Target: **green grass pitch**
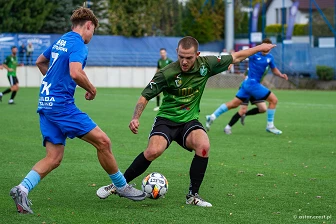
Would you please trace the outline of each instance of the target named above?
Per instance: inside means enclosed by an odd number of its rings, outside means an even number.
[[[98,163],[95,150],[92,146],[78,139],[68,140],[63,161],[60,167],[47,176],[29,195],[33,203],[33,215],[19,215],[9,194],[11,187],[18,184],[36,162],[45,156],[45,150],[42,146],[37,112],[38,88],[22,88],[17,94],[16,105],[7,105],[8,95],[4,96],[0,108],[0,223],[43,223],[47,224],[92,223],[259,223],[336,223],[335,191],[336,175],[336,92],[318,91],[296,91],[274,90],[279,100],[278,106],[275,116],[275,124],[284,134],[277,136],[266,132],[266,114],[246,117],[245,127],[238,123],[232,128],[233,134],[229,136],[224,134],[223,129],[236,110],[231,110],[215,121],[209,134],[211,145],[209,164],[206,175],[200,190],[200,195],[213,204],[213,208],[202,208],[184,204],[189,182],[188,172],[193,155],[173,143],[162,156],[153,162],[145,174],[135,180],[136,187],[140,189],[142,178],[148,173],[156,171],[165,175],[169,182],[169,191],[164,199],[133,202],[126,199],[113,196],[105,200],[98,199],[95,194],[97,188],[110,182],[109,178]],[[84,90],[78,89],[76,95],[76,104],[82,110],[88,113],[112,140],[113,150],[122,173],[138,154],[146,148],[148,135],[155,116],[155,101],[150,101],[140,120],[141,125],[138,135],[132,134],[128,127],[137,100],[140,95],[141,89],[98,88],[97,98],[90,102],[84,100]],[[236,89],[206,89],[201,104],[200,120],[203,124],[205,115],[213,112],[221,103],[231,100],[235,94]]]

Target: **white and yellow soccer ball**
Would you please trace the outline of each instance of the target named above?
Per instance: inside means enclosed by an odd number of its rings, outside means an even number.
[[[168,182],[164,175],[163,175],[160,173],[156,172],[152,172],[145,177],[142,182],[142,190],[146,193],[147,193],[149,198],[153,199],[157,199],[164,196],[167,193],[168,189]]]

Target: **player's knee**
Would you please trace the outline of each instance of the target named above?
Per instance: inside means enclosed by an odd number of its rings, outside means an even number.
[[[111,150],[111,141],[107,135],[102,135],[99,139],[99,144],[98,142],[97,150],[103,151],[104,150]]]
[[[199,148],[198,146],[196,150],[195,150],[197,155],[203,157],[208,157],[210,149],[210,143],[205,143],[205,142],[201,144],[200,143]]]
[[[159,157],[159,156],[164,152],[156,148],[147,148],[144,153],[145,158],[150,161],[152,161]]]
[[[56,158],[49,158],[49,164],[52,169],[54,169],[60,166],[61,162],[62,162],[62,158],[54,157]]]

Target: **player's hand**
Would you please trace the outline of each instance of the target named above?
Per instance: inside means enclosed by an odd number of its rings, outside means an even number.
[[[282,78],[285,78],[283,79],[288,80],[288,78],[287,74],[282,74]]]
[[[86,100],[93,100],[95,98],[96,94],[91,94],[93,93],[86,92],[85,97]]]
[[[132,119],[129,125],[130,130],[135,134],[139,133],[138,132],[138,129],[140,124],[138,119]]]
[[[12,68],[8,68],[9,73],[10,72],[13,72],[13,69]]]
[[[262,43],[261,45],[257,45],[260,47],[260,51],[266,52],[269,51],[277,45],[273,44]]]
[[[231,69],[233,65],[234,64],[231,64],[229,65],[227,70],[231,70]]]

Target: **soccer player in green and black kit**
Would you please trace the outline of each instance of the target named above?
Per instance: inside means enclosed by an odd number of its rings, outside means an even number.
[[[8,56],[3,64],[3,66],[8,72],[7,76],[11,87],[2,92],[0,92],[0,101],[2,101],[2,99],[3,95],[8,93],[12,92],[10,99],[8,102],[10,104],[14,104],[14,99],[19,88],[19,83],[16,74],[16,70],[18,63],[16,53],[17,55],[17,48],[16,46],[12,46],[11,50],[12,54]]]
[[[158,71],[163,68],[167,65],[173,62],[170,58],[167,57],[167,53],[165,48],[161,48],[160,51],[160,56],[161,56],[159,60],[158,59],[157,68],[156,72],[160,72]],[[158,111],[160,106],[160,95],[159,93],[156,97],[156,101],[157,105],[154,109],[154,111]]]
[[[149,136],[149,142],[146,150],[138,155],[123,175],[128,183],[145,172],[151,163],[157,158],[168,148],[172,141],[176,141],[180,146],[189,151],[194,151],[195,154],[190,167],[190,180],[189,191],[186,197],[186,204],[207,207],[212,207],[211,203],[204,200],[200,197],[198,193],[206,171],[210,146],[209,139],[205,130],[201,123],[198,121],[200,109],[200,101],[208,78],[226,70],[230,64],[239,62],[243,60],[247,57],[260,51],[268,50],[272,49],[275,45],[269,44],[264,44],[228,55],[218,56],[199,56],[198,45],[198,41],[192,37],[188,36],[183,38],[179,41],[177,51],[178,61],[170,64],[156,73],[151,81],[143,91],[136,105],[132,120],[129,125],[130,130],[135,134],[138,134],[139,120],[141,115],[150,99],[163,92],[163,101],[154,123],[153,127]],[[111,184],[97,189],[97,196],[101,198],[106,198],[115,192],[115,187]]]

